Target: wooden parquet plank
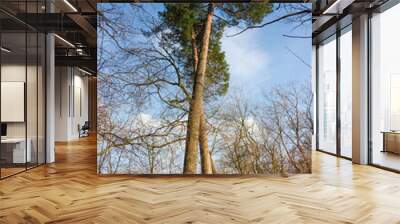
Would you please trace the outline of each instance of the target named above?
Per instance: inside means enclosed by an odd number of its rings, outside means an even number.
[[[176,177],[164,178],[154,178],[123,176],[104,177],[96,175],[96,142],[94,137],[90,137],[66,144],[57,144],[56,157],[58,162],[31,170],[25,173],[0,181],[0,223],[126,223],[308,223],[400,223],[400,175],[367,166],[354,165],[350,162],[317,152],[313,152],[313,174],[305,174],[287,177],[250,177],[216,178],[193,177],[183,178]]]

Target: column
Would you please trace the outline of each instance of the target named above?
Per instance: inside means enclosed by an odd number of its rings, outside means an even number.
[[[352,102],[352,159],[354,163],[361,164],[368,164],[368,15],[364,14],[353,19],[352,30],[353,31],[352,38],[352,92],[353,97]]]

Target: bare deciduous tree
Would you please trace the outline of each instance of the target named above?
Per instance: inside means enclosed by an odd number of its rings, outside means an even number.
[[[129,4],[134,13],[127,15],[122,7],[114,3],[101,8],[99,13],[98,28],[99,35],[98,66],[99,74],[98,78],[99,114],[98,142],[99,146],[98,159],[98,173],[180,173],[197,173],[199,162],[202,173],[207,174],[219,172],[224,173],[258,174],[262,173],[281,174],[296,172],[310,172],[310,156],[312,125],[310,89],[296,86],[289,88],[277,88],[265,94],[265,103],[256,106],[238,96],[228,99],[230,96],[223,97],[218,88],[210,81],[220,75],[221,66],[217,66],[208,60],[209,49],[218,49],[220,42],[213,42],[216,34],[211,28],[222,24],[239,25],[247,25],[244,30],[263,27],[272,23],[258,27],[248,25],[254,23],[240,23],[232,18],[233,13],[240,17],[247,8],[233,8],[222,5],[206,4],[204,20],[193,29],[191,42],[192,56],[182,57],[182,44],[171,38],[171,31],[158,16],[148,12],[139,4]],[[297,18],[300,25],[307,20],[305,8],[287,8],[288,16],[278,20]],[[218,8],[227,14],[215,14],[214,10]],[[221,57],[219,50],[213,56]]]

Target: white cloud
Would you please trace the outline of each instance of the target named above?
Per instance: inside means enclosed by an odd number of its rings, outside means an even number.
[[[142,125],[150,127],[156,127],[160,126],[161,123],[159,119],[158,118],[154,118],[151,114],[145,113],[140,113],[135,116],[134,116],[130,119],[132,123],[132,125],[137,126],[142,126]]]
[[[140,122],[149,123],[154,122],[154,119],[153,119],[151,114],[143,113],[139,113],[137,116],[138,120],[142,121]]]
[[[260,36],[260,32],[256,32],[252,30],[243,33],[237,36],[231,37],[226,37],[226,35],[236,33],[241,30],[235,29],[227,29],[222,40],[222,48],[226,55],[226,59],[230,67],[231,78],[234,82],[238,83],[242,83],[243,81],[253,79],[257,77],[264,79],[266,77],[268,70],[268,65],[270,60],[269,56],[264,47],[263,44],[262,36]]]

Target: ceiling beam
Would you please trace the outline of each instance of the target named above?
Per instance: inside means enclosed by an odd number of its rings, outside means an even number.
[[[135,0],[98,0],[98,3],[104,3],[108,2],[117,3],[186,3],[189,1],[187,0],[139,0],[141,1]],[[196,2],[209,3],[213,2],[216,3],[247,3],[252,2],[256,3],[258,2],[262,3],[266,1],[264,0],[215,0],[196,0]],[[306,3],[309,1],[305,0],[270,0],[269,3]]]
[[[342,14],[345,8],[346,8],[354,2],[356,0],[336,0],[326,8],[323,12],[323,14]]]
[[[74,31],[79,31],[83,29],[65,14],[57,13],[19,13],[16,17],[20,20],[34,28],[41,31],[46,32],[53,32]]]
[[[55,56],[55,65],[58,66],[68,66],[85,67],[89,68],[94,71],[98,70],[97,69],[97,60],[95,57],[87,56]]]
[[[95,46],[96,44],[96,40],[97,32],[96,28],[95,28],[88,22],[86,18],[79,14],[68,14],[67,16],[78,25],[82,28],[83,31],[90,37],[85,40],[91,44],[91,46]]]

